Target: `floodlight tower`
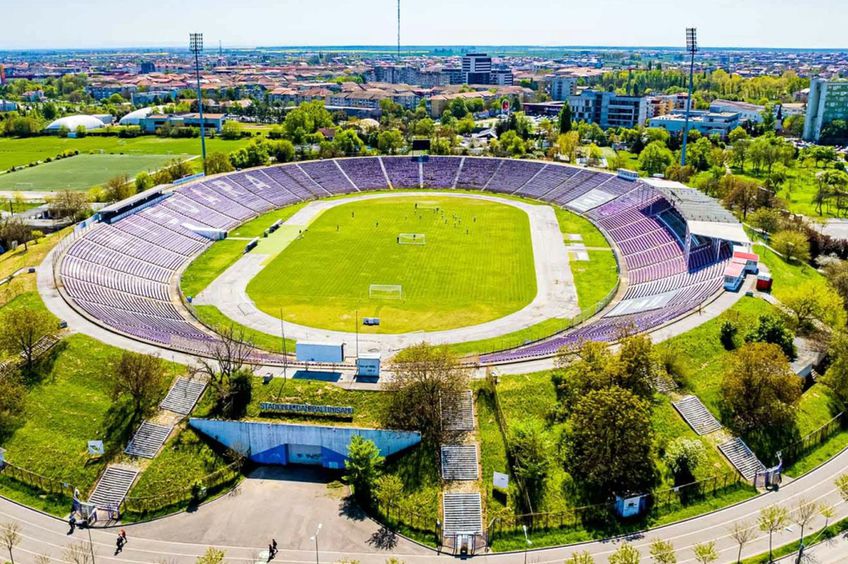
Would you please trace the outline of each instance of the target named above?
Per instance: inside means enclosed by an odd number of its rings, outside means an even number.
[[[685,166],[686,162],[686,155],[690,115],[692,105],[693,91],[694,59],[697,49],[697,39],[696,28],[686,28],[686,48],[690,56],[689,82],[688,95],[686,106],[681,155],[681,166]]]
[[[400,60],[401,56],[401,0],[397,0],[397,59]]]
[[[190,43],[189,50],[194,53],[197,95],[199,116],[203,171],[205,175],[207,170],[206,165],[205,126],[203,111],[202,93],[200,79],[200,70],[199,55],[203,48],[203,37],[202,33],[190,33]]]

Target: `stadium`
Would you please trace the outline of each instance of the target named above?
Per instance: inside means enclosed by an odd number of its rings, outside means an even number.
[[[180,275],[199,255],[241,225],[274,210],[318,199],[343,208],[347,199],[376,197],[395,192],[420,216],[431,214],[452,195],[469,201],[477,195],[511,206],[523,201],[563,208],[587,218],[603,235],[614,251],[620,279],[610,295],[587,311],[571,306],[549,313],[569,320],[550,334],[478,356],[473,362],[485,366],[551,357],[564,347],[588,340],[613,342],[624,333],[653,331],[697,311],[723,292],[724,273],[735,246],[749,243],[740,223],[713,199],[672,181],[639,177],[625,170],[615,174],[558,164],[526,160],[468,157],[388,157],[382,156],[300,162],[235,172],[152,190],[103,209],[56,250],[50,284],[77,313],[109,331],[163,350],[206,357],[219,336],[192,314],[192,299],[179,289]],[[518,288],[516,303],[472,319],[503,333],[516,332],[546,316],[530,318],[519,316],[534,293],[532,271],[526,288]],[[415,327],[414,315],[405,325],[407,341],[455,342],[464,339],[461,326],[428,333],[429,327]],[[376,300],[413,300],[395,280],[366,279],[369,295],[359,296],[364,308],[376,292],[389,292]],[[434,225],[430,233],[383,232],[393,245],[426,248],[433,241]],[[514,254],[532,252],[537,260],[523,271],[536,269],[536,286],[542,280],[539,249],[563,243],[549,239],[516,244]],[[262,276],[275,278],[265,286],[285,287],[285,278],[255,270],[240,277],[249,295]],[[344,323],[350,330],[324,332],[333,339],[358,344],[359,311],[354,321]],[[390,353],[398,347],[391,334],[369,334],[375,352]],[[480,275],[497,286],[516,272],[498,265]],[[276,366],[286,362],[282,354],[256,350],[252,362]],[[267,324],[278,320],[273,294],[262,307]],[[293,322],[289,337],[322,335],[318,332],[296,334],[301,325]],[[467,216],[463,225],[466,235],[477,217]],[[475,299],[473,293],[454,310],[455,314]],[[296,233],[287,238],[310,240],[313,234]],[[564,275],[560,291],[573,294]],[[320,296],[309,295],[305,302],[320,305]],[[429,303],[418,304],[425,308],[439,301],[437,292]],[[457,227],[463,220],[454,214],[452,227]],[[271,233],[282,225],[268,221]],[[247,248],[256,245],[259,239],[245,242]],[[335,232],[348,227],[336,222]],[[439,251],[450,254],[450,244]]]

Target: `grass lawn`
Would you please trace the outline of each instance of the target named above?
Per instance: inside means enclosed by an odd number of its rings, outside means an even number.
[[[772,292],[776,298],[782,299],[787,289],[794,288],[807,283],[826,285],[826,279],[812,267],[803,263],[788,263],[776,254],[762,245],[754,245],[754,252],[760,255],[760,260],[768,266],[774,280],[774,284]]]
[[[91,152],[101,152],[118,154],[165,155],[171,158],[187,155],[201,155],[200,138],[182,139],[161,138],[153,136],[145,136],[129,139],[107,136],[90,135],[79,139],[61,138],[57,136],[42,136],[26,138],[0,138],[0,170],[6,170],[10,167],[24,165],[50,157],[54,157],[62,152],[78,150],[81,154]],[[207,152],[221,152],[228,153],[251,143],[252,137],[236,140],[226,140],[215,138],[206,140]]]
[[[206,440],[191,429],[187,428],[180,431],[174,439],[168,442],[144,470],[128,496],[132,499],[131,507],[137,504],[141,506],[147,501],[160,510],[169,508],[174,509],[186,506],[190,499],[190,489],[194,483],[227,466],[230,462],[218,453]]]
[[[284,307],[286,320],[315,327],[336,330],[351,330],[356,309],[360,316],[381,317],[381,325],[372,331],[401,332],[415,330],[438,330],[475,324],[499,318],[520,309],[531,302],[536,293],[535,275],[527,215],[515,207],[487,201],[428,195],[424,197],[401,197],[348,203],[325,211],[301,238],[293,242],[249,283],[248,293],[259,308],[271,315],[279,315],[279,307]],[[370,284],[402,285],[402,299],[369,298]],[[397,244],[399,233],[425,234],[427,244]],[[425,203],[437,209],[416,209],[415,205]]]
[[[192,297],[197,295],[225,270],[243,255],[246,242],[241,240],[226,239],[216,242],[191,262],[184,272],[180,281],[181,289],[184,295]]]
[[[23,425],[16,429],[4,445],[7,459],[12,463],[44,476],[68,482],[84,492],[93,485],[106,460],[91,460],[86,450],[87,440],[102,439],[109,445],[112,439],[109,435],[107,417],[112,401],[103,378],[103,367],[112,362],[120,352],[82,335],[72,335],[64,340],[56,354],[53,363],[41,381],[31,387],[26,402]]]
[[[404,497],[396,502],[402,515],[391,515],[388,521],[397,526],[399,531],[419,541],[432,546],[434,535],[426,531],[432,531],[439,516],[439,503],[441,491],[441,481],[436,455],[437,450],[431,446],[419,444],[387,460],[384,469],[385,474],[397,475],[404,485]]]
[[[282,353],[282,342],[280,338],[242,325],[232,320],[221,312],[216,306],[204,305],[193,306],[194,313],[200,321],[214,329],[215,331],[220,332],[231,327],[237,332],[242,330],[245,339],[250,341],[258,348],[271,352]],[[286,352],[293,353],[295,349],[296,341],[292,339],[286,339]]]
[[[196,296],[224,271],[242,256],[246,242],[242,240],[225,239],[215,243],[207,249],[190,264],[184,272],[180,282],[183,293],[187,296]],[[302,202],[269,212],[251,220],[229,232],[230,237],[247,237],[251,238],[261,236],[266,229],[277,220],[285,221],[308,203]]]
[[[38,266],[52,249],[64,236],[72,231],[70,227],[56,233],[44,237],[37,243],[30,243],[27,249],[20,245],[16,250],[7,252],[0,255],[0,278],[5,278],[23,268],[34,267]],[[23,273],[7,284],[0,286],[0,307],[16,296],[21,294],[35,291],[37,282],[35,273]]]
[[[658,348],[669,348],[687,357],[689,369],[688,378],[688,388],[717,416],[719,415],[720,385],[725,368],[732,352],[725,350],[719,339],[720,327],[725,320],[732,320],[739,329],[740,342],[746,332],[756,323],[759,316],[768,313],[777,313],[778,309],[761,299],[743,297],[737,304],[717,317],[694,329],[658,345]]]
[[[594,307],[614,288],[618,279],[617,263],[609,243],[601,232],[588,220],[567,210],[555,207],[556,214],[567,245],[574,243],[568,239],[568,234],[578,234],[582,236],[582,241],[585,246],[594,249],[608,249],[606,250],[588,250],[589,261],[575,261],[573,255],[570,259],[570,265],[578,298],[578,304],[582,309]]]
[[[0,190],[15,191],[38,191],[85,190],[93,186],[103,184],[111,178],[124,173],[131,178],[144,171],[154,171],[165,165],[174,156],[168,155],[130,154],[82,154],[77,156],[51,162],[15,172],[0,175]]]

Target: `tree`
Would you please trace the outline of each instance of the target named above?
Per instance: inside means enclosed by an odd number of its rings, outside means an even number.
[[[579,145],[580,139],[578,132],[574,131],[568,131],[570,132],[558,136],[555,146],[556,151],[561,155],[567,156],[570,162],[574,163],[576,158],[576,150]]]
[[[749,215],[748,220],[753,226],[768,233],[774,233],[781,229],[782,221],[782,216],[778,210],[771,208],[764,207],[755,211]]]
[[[774,532],[778,531],[786,526],[789,521],[789,516],[788,512],[784,507],[774,505],[763,508],[760,512],[758,520],[758,526],[760,531],[768,533],[769,537],[769,561],[772,561],[773,557],[772,541]]]
[[[831,363],[826,372],[823,381],[827,386],[831,388],[843,403],[848,402],[848,334],[843,330],[839,330],[834,332],[830,340],[828,353],[831,360]]]
[[[0,240],[8,250],[15,244],[19,245],[23,244],[25,250],[28,250],[28,244],[33,238],[33,231],[32,227],[24,223],[22,219],[13,216],[9,216],[2,220],[0,224]]]
[[[529,497],[535,506],[544,493],[544,486],[547,479],[551,465],[551,459],[550,454],[553,449],[553,445],[544,427],[540,424],[527,421],[520,421],[511,430],[511,445],[512,473],[523,483]]]
[[[671,542],[656,538],[650,543],[650,555],[653,561],[659,564],[676,564],[677,559],[673,544]]]
[[[112,388],[113,397],[129,396],[132,402],[134,414],[143,415],[156,405],[161,396],[166,384],[165,367],[160,357],[128,351],[124,351],[117,363],[113,365],[111,372]]]
[[[460,368],[455,356],[446,348],[433,346],[423,342],[400,351],[394,358],[391,365],[394,379],[385,385],[390,397],[385,416],[386,426],[390,428],[411,429],[420,431],[425,440],[433,444],[439,444],[443,436],[441,413],[456,403],[467,388],[467,373]]]
[[[129,177],[125,174],[121,174],[109,179],[103,186],[107,200],[110,202],[116,202],[128,198],[136,193],[136,189],[135,184],[130,181]]]
[[[279,163],[292,162],[295,158],[296,153],[295,148],[292,142],[286,139],[282,139],[274,143],[271,144],[271,156]]]
[[[233,171],[234,169],[227,155],[221,152],[212,152],[207,156],[206,163],[206,173],[209,175],[224,173]]]
[[[771,243],[773,248],[784,257],[787,262],[799,261],[803,263],[809,261],[810,257],[810,245],[806,235],[802,232],[791,230],[781,230],[772,237]]]
[[[85,193],[75,191],[65,190],[55,194],[52,198],[48,199],[48,210],[51,217],[57,219],[70,218],[74,221],[79,221],[87,217],[91,212],[90,204]]]
[[[336,135],[333,141],[333,146],[342,154],[346,156],[352,156],[360,153],[364,147],[364,144],[353,129],[348,129],[340,132]]]
[[[735,352],[731,358],[723,378],[721,390],[724,404],[728,410],[731,426],[738,433],[744,435],[755,432],[780,431],[787,425],[794,423],[793,409],[801,395],[801,380],[792,372],[787,359],[782,350],[776,345],[768,343],[748,343]]]
[[[11,564],[14,564],[13,549],[19,544],[22,539],[20,532],[20,525],[14,521],[10,521],[0,526],[0,541],[6,549],[8,551]]]
[[[568,133],[572,128],[572,112],[569,104],[566,100],[563,105],[563,106],[559,113],[558,118],[558,125],[559,133],[562,134]]]
[[[153,179],[146,171],[142,171],[135,177],[134,184],[136,192],[142,192],[153,187],[154,184]]]
[[[842,298],[831,286],[807,282],[800,285],[787,288],[786,293],[781,300],[783,304],[791,314],[792,324],[797,332],[809,333],[815,330],[818,322],[832,329],[844,327],[846,323],[846,315]]]
[[[795,357],[794,334],[786,325],[783,318],[776,315],[765,314],[758,317],[758,323],[745,337],[745,341],[749,343],[770,343],[779,346],[786,357],[793,360]]]
[[[385,474],[376,479],[374,491],[375,497],[381,509],[389,513],[392,506],[398,503],[403,498],[404,486],[402,480],[397,476],[393,474]]]
[[[755,531],[754,527],[751,523],[736,521],[730,529],[730,536],[738,545],[737,563],[741,563],[741,555],[744,545],[753,539],[755,535]]]
[[[719,183],[719,190],[723,195],[725,205],[731,208],[741,211],[744,219],[746,219],[749,212],[759,207],[758,197],[760,188],[756,182],[747,180],[734,175],[728,174],[723,177]]]
[[[54,335],[59,331],[56,322],[48,312],[43,310],[20,307],[11,308],[7,307],[0,318],[0,349],[12,354],[19,355],[24,360],[24,369],[28,372],[33,369],[36,357],[38,343],[43,339]]]
[[[352,487],[357,498],[365,504],[370,505],[372,501],[372,490],[379,475],[384,459],[375,443],[356,434],[349,443],[347,457],[345,464],[348,480]]]
[[[705,459],[705,451],[703,443],[699,440],[682,437],[678,437],[671,442],[666,449],[664,458],[669,469],[674,477],[676,485],[689,483],[694,481],[694,473],[696,468]]]
[[[212,547],[208,547],[204,554],[200,556],[196,559],[196,564],[223,564],[225,557],[225,553],[223,550]]]
[[[196,370],[207,378],[215,398],[215,412],[227,418],[238,419],[244,415],[252,395],[252,371],[249,367],[248,361],[254,348],[252,342],[245,337],[243,329],[235,329],[232,325],[219,332],[218,337],[209,348],[209,358],[200,359],[200,365]]]
[[[394,128],[389,130],[381,131],[377,137],[377,147],[382,153],[392,155],[396,153],[399,149],[403,147],[404,139],[402,134],[398,129]]]
[[[296,108],[287,113],[283,125],[287,137],[294,143],[299,144],[304,142],[306,136],[315,133],[318,129],[332,126],[333,122],[332,115],[325,109],[323,101],[317,101],[305,102]]]
[[[694,556],[696,561],[702,564],[709,564],[719,559],[715,544],[715,540],[703,543],[694,545],[693,548]]]
[[[834,482],[842,497],[844,501],[848,502],[848,474],[841,474]]]
[[[671,151],[661,141],[654,141],[647,145],[639,156],[638,163],[640,169],[652,175],[662,173],[674,162],[674,157]]]
[[[228,140],[232,140],[239,139],[242,135],[242,125],[238,122],[234,120],[228,120],[223,123],[220,135],[222,139]]]
[[[625,542],[613,553],[609,557],[608,564],[639,564],[640,560],[640,554],[638,550],[630,544]]]
[[[644,491],[653,482],[655,474],[651,452],[653,440],[653,433],[649,403],[629,391],[614,386],[608,389],[591,391],[579,400],[570,418],[570,429],[564,436],[567,467],[589,497],[606,500],[611,495]]]
[[[790,517],[793,523],[797,525],[800,529],[799,540],[799,551],[798,562],[803,562],[804,540],[804,534],[806,527],[819,510],[819,505],[815,502],[811,502],[802,498],[797,501],[795,509],[792,512]]]
[[[78,542],[67,546],[63,553],[63,560],[72,564],[94,564],[93,552],[93,546],[89,543]]]
[[[594,564],[594,559],[588,551],[584,551],[580,552],[575,552],[568,558],[564,562],[564,564]]]

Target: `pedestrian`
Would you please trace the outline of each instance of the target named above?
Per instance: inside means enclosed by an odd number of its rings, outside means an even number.
[[[74,533],[76,526],[76,517],[74,512],[70,516],[68,521],[70,529],[68,533],[69,535]]]
[[[115,555],[116,555],[122,552],[123,546],[123,539],[122,537],[119,533],[116,540],[116,548]]]
[[[270,562],[274,557],[273,549],[271,544],[269,544],[268,547],[268,554],[267,561]]]
[[[121,529],[119,534],[120,534],[121,537],[124,545],[127,541],[127,536],[125,530],[123,529]]]
[[[277,542],[276,540],[272,538],[272,545],[273,553],[275,556],[278,551],[277,548]]]

